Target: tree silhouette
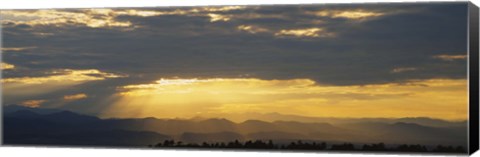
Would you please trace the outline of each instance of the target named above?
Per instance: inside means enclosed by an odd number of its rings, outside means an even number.
[[[438,145],[437,147],[433,149],[434,152],[451,153],[455,153],[453,152],[459,153],[466,152],[466,151],[462,146],[458,146],[455,148],[451,146],[446,146]]]
[[[398,146],[396,150],[398,151],[407,152],[426,152],[429,150],[425,147],[427,146],[417,145],[419,144],[415,145],[408,145],[404,144],[399,146]]]
[[[384,143],[379,143],[377,144],[373,144],[369,145],[367,144],[363,145],[362,150],[367,151],[387,151],[388,149],[386,148]]]
[[[387,147],[385,143],[365,144],[359,149],[356,149],[354,144],[350,143],[334,144],[328,147],[327,143],[323,142],[319,143],[315,142],[305,142],[300,140],[286,144],[276,144],[271,140],[266,141],[258,140],[250,140],[243,142],[237,140],[229,142],[211,142],[213,143],[204,142],[200,144],[194,143],[185,143],[181,141],[166,140],[162,142],[154,145],[147,145],[154,148],[167,147],[173,147],[196,148],[209,148],[238,149],[249,149],[282,150],[318,150],[322,151],[328,150],[351,151],[357,150],[366,151],[386,151],[409,152],[430,152],[453,153],[466,153],[466,150],[461,146],[454,147],[452,146],[445,146],[439,145],[433,149],[429,150],[426,146],[417,144],[415,145],[406,145],[408,144],[399,145],[396,147]]]
[[[343,151],[351,150],[355,150],[355,148],[353,144],[349,143],[343,143],[345,144],[333,145],[332,144],[331,150],[345,150]]]

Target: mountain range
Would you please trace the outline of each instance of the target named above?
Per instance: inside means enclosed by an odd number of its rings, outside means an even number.
[[[17,145],[59,145],[141,147],[171,139],[188,143],[240,141],[249,140],[272,140],[278,143],[286,143],[299,140],[308,141],[320,141],[332,143],[348,142],[369,144],[382,142],[392,144],[418,144],[435,146],[444,145],[467,146],[467,122],[453,122],[436,119],[422,118],[376,119],[343,119],[306,117],[276,114],[264,115],[264,118],[252,116],[251,119],[239,122],[223,118],[166,119],[149,118],[110,119],[103,119],[93,116],[85,115],[69,111],[55,109],[31,108],[14,105],[3,106],[4,123],[4,144]],[[283,120],[275,120],[274,115],[279,119],[283,116]]]

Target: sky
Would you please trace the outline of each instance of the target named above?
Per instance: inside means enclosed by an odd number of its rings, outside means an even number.
[[[319,117],[345,117],[354,118],[377,117],[397,118],[402,117],[427,117],[451,120],[467,120],[467,2],[451,3],[433,3],[308,5],[185,7],[72,9],[42,10],[2,10],[0,14],[2,26],[2,66],[3,104],[16,104],[31,107],[59,108],[102,117],[137,117],[186,118],[198,116],[218,116],[234,113],[274,113]]]

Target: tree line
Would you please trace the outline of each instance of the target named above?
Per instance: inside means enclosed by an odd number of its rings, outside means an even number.
[[[426,146],[417,144],[413,145],[404,144],[396,146],[391,147],[387,147],[384,143],[366,144],[362,145],[359,147],[351,143],[333,144],[329,146],[324,142],[305,142],[301,140],[287,144],[276,144],[271,140],[266,141],[258,140],[250,140],[243,142],[237,140],[229,142],[214,142],[212,143],[204,142],[200,144],[194,143],[183,143],[182,141],[166,140],[164,142],[158,143],[154,145],[149,145],[149,147],[154,148],[171,148],[175,147],[186,148],[211,148],[234,149],[262,149],[269,150],[273,149],[290,150],[323,150],[346,151],[365,151],[394,152],[428,152],[451,153],[466,153],[466,149],[461,146],[447,146],[439,145],[432,149],[427,149]]]

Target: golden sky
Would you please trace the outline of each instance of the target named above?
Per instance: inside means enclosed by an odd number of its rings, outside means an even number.
[[[126,85],[120,88],[113,105],[102,114],[103,117],[144,117],[185,118],[196,116],[202,116],[206,117],[232,113],[269,113],[276,112],[282,114],[288,114],[319,117],[348,117],[352,118],[379,117],[397,118],[402,117],[427,117],[451,120],[465,120],[467,116],[467,81],[463,79],[446,79],[414,80],[403,84],[392,83],[373,85],[336,86],[318,84],[314,81],[309,79],[273,80],[265,80],[250,78],[183,79],[176,78],[174,79],[161,79],[151,84]]]

